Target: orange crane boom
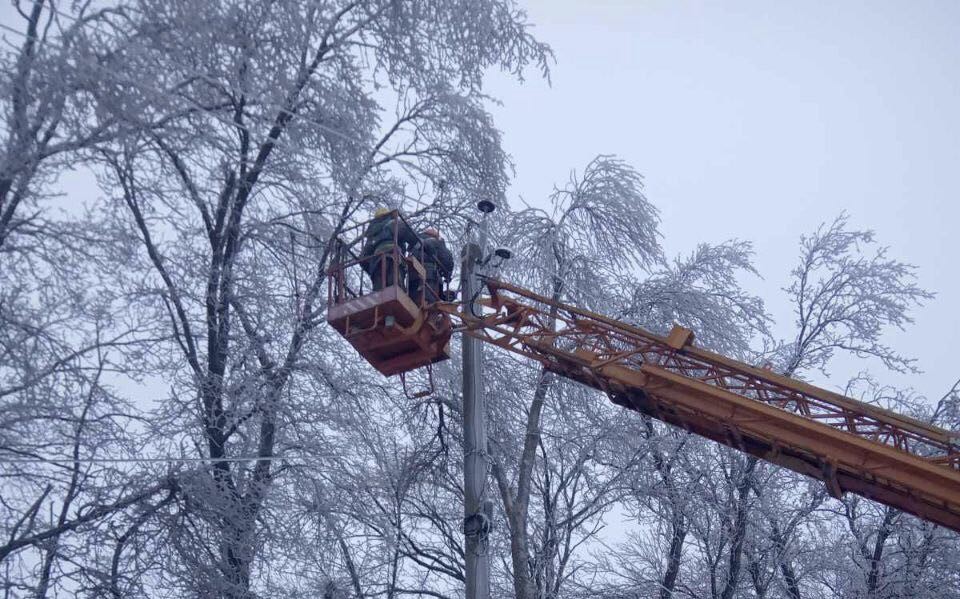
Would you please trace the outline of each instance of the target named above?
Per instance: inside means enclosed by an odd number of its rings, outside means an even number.
[[[824,482],[831,495],[838,498],[850,491],[960,532],[960,436],[938,427],[692,346],[693,332],[678,326],[665,338],[636,327],[547,298],[508,283],[487,278],[490,298],[484,301],[494,311],[477,316],[464,313],[459,304],[436,304],[433,308],[449,315],[463,332],[491,344],[538,361],[549,371],[607,393],[615,403]]]
[[[850,491],[960,532],[960,435],[941,428],[719,355],[693,345],[693,332],[678,326],[665,338],[616,320],[547,298],[509,283],[484,277],[489,294],[482,314],[465,313],[461,303],[429,302],[420,284],[420,294],[408,295],[403,278],[426,280],[425,253],[401,250],[399,233],[403,217],[393,211],[393,240],[375,253],[363,249],[363,223],[337,239],[329,272],[327,320],[383,375],[401,374],[449,358],[448,339],[455,330],[540,362],[549,371],[607,393],[615,403],[824,482],[831,495],[838,498]]]

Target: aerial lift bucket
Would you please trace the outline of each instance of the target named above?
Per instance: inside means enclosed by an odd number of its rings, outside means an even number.
[[[385,376],[401,374],[450,358],[449,343],[452,332],[449,316],[431,309],[425,300],[423,286],[413,298],[408,292],[408,274],[415,272],[421,282],[426,279],[421,256],[401,251],[396,235],[403,218],[394,211],[391,215],[395,241],[388,250],[366,255],[362,249],[367,222],[346,231],[336,240],[332,263],[328,271],[328,299],[327,322],[336,330],[375,368]],[[432,388],[432,373],[427,374]],[[424,396],[421,391],[414,396]]]

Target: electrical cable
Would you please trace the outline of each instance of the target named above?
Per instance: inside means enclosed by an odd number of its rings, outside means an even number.
[[[184,458],[162,457],[124,458],[45,458],[41,457],[35,458],[14,458],[0,457],[0,465],[9,464],[40,464],[44,463],[55,464],[105,464],[128,463],[226,463],[249,462],[302,461],[316,461],[320,456],[312,456],[308,459],[303,456],[245,456],[243,457],[213,458]]]
[[[482,319],[483,317],[482,311],[478,314],[476,310],[477,305],[477,301],[483,290],[481,286],[473,295],[468,303],[470,313],[474,317],[478,319]]]

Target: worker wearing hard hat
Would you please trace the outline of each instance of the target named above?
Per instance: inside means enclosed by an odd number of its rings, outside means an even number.
[[[405,280],[403,260],[395,263],[393,249],[397,246],[402,255],[407,252],[418,243],[418,238],[396,211],[381,207],[377,209],[364,234],[365,240],[361,255],[364,270],[371,278],[375,291]]]
[[[424,266],[426,274],[425,298],[426,304],[448,299],[443,292],[443,283],[449,283],[453,274],[454,262],[452,254],[442,239],[438,230],[431,227],[422,231],[422,239]]]

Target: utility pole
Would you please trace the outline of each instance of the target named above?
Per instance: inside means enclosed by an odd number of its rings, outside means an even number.
[[[483,500],[488,470],[485,399],[482,382],[482,342],[464,333],[462,337],[463,371],[464,496],[465,575],[466,599],[489,599],[490,560],[487,551],[487,540],[492,524],[492,511],[490,502]],[[477,207],[483,214],[480,226],[480,243],[467,242],[462,251],[461,278],[461,297],[467,320],[480,313],[481,307],[476,301],[481,286],[476,274],[485,253],[487,217],[495,208],[493,202],[482,200]]]

